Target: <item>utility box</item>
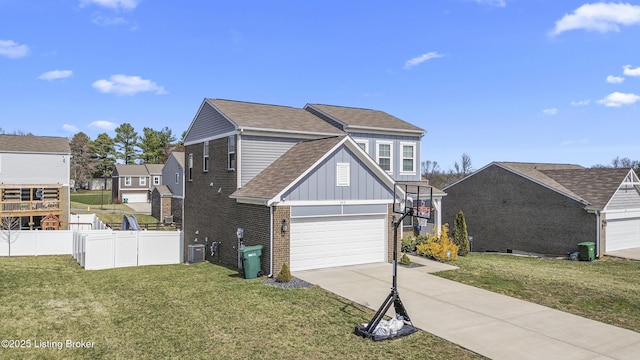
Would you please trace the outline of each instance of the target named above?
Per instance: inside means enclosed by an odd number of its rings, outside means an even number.
[[[586,261],[591,261],[595,260],[595,243],[593,242],[583,242],[578,244],[579,250],[579,260]]]
[[[243,261],[243,265],[244,275],[245,279],[252,279],[257,278],[261,268],[261,263],[260,259],[262,251],[263,245],[256,245],[254,246],[246,246],[240,249]]]
[[[203,262],[205,259],[205,248],[204,244],[191,244],[193,245],[188,245],[188,262],[191,263],[196,263]]]

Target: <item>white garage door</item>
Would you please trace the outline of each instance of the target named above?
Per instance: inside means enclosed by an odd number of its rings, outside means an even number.
[[[621,218],[619,219],[607,219],[606,232],[606,251],[612,251],[640,247],[640,218]]]
[[[290,263],[291,270],[303,270],[386,261],[386,251],[387,227],[384,215],[371,215],[367,216],[349,216],[298,218],[292,218],[290,228]]]
[[[147,194],[145,193],[129,193],[127,194],[122,194],[123,200],[124,203],[126,198],[128,203],[134,203],[147,202]]]

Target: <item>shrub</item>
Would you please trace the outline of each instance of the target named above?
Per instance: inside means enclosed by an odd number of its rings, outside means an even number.
[[[289,266],[286,262],[282,266],[281,270],[277,276],[275,281],[282,283],[286,283],[291,281],[292,277]]]
[[[417,239],[415,236],[411,235],[406,235],[408,236],[404,236],[401,240],[401,251],[404,252],[415,252],[417,243]]]
[[[456,216],[454,220],[453,239],[454,243],[459,247],[458,255],[462,256],[466,256],[470,251],[470,247],[466,222],[463,212],[460,210]]]
[[[403,265],[407,265],[407,266],[411,264],[411,260],[407,254],[406,253],[401,257],[400,262]]]
[[[435,259],[441,261],[447,261],[454,260],[457,258],[459,247],[448,237],[448,224],[443,224],[442,229],[441,236],[437,236],[435,227],[429,238],[429,241],[423,244],[417,245],[417,254]]]

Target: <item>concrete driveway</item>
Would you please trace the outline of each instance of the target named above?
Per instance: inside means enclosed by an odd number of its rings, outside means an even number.
[[[151,215],[151,204],[148,202],[141,202],[139,203],[130,203],[124,204],[133,210],[135,213]]]
[[[482,355],[494,359],[640,359],[640,333],[616,327],[531,303],[437,277],[429,273],[451,268],[447,265],[412,256],[412,261],[419,262],[425,266],[410,268],[398,267],[398,292],[414,326]],[[364,306],[377,310],[390,292],[392,280],[392,265],[387,263],[370,264],[294,272],[295,276]],[[392,306],[389,312],[393,316],[394,311]],[[363,324],[372,319],[362,319]]]
[[[636,260],[640,260],[640,248],[629,248],[631,249],[626,249],[614,251],[606,252],[605,254],[606,256],[610,256],[627,259]]]

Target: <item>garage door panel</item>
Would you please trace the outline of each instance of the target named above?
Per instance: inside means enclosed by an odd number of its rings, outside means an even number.
[[[640,218],[621,218],[619,219],[611,219],[607,220],[606,233],[606,251],[613,251],[631,248],[640,247]]]
[[[386,230],[385,215],[377,216],[352,216],[321,218],[295,218],[291,220],[290,234],[291,238],[290,259],[291,270],[303,270],[307,269],[349,265],[385,261],[386,247]]]

